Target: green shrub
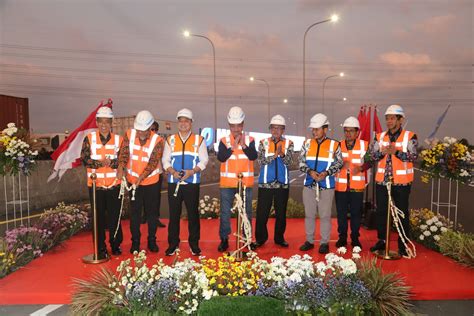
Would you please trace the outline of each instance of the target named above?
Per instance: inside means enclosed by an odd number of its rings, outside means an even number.
[[[252,316],[250,315],[263,316],[267,315],[270,316],[285,315],[285,310],[283,302],[272,298],[255,296],[238,296],[234,297],[226,296],[217,296],[207,301],[203,301],[200,306],[197,314],[201,316],[241,315]]]
[[[474,235],[472,234],[459,232],[459,231],[448,230],[448,231],[441,235],[441,237],[438,243],[439,244],[440,252],[444,255],[450,257],[464,265],[470,267],[474,267]]]

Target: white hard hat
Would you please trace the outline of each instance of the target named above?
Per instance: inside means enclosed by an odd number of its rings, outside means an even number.
[[[229,124],[239,124],[243,122],[245,118],[245,115],[243,111],[240,107],[236,106],[235,106],[231,108],[228,113],[227,118]]]
[[[283,116],[279,115],[276,115],[271,118],[270,125],[279,125],[286,126],[285,119]]]
[[[405,117],[404,111],[402,107],[399,105],[393,104],[395,105],[390,105],[387,109],[385,113],[385,115],[393,114],[394,115],[402,115],[400,116]]]
[[[182,108],[184,109],[179,110],[176,118],[179,119],[179,117],[183,117],[187,118],[191,120],[193,120],[193,115],[192,111],[186,108]]]
[[[148,111],[145,110],[138,112],[134,122],[134,129],[141,131],[145,131],[148,130],[153,123],[154,122],[154,118],[152,114]]]
[[[113,112],[111,108],[106,106],[103,106],[99,108],[96,113],[96,118],[112,118],[114,117]]]
[[[324,114],[318,113],[311,118],[309,128],[320,128],[325,125],[329,125],[329,122],[327,118]]]
[[[343,127],[351,127],[360,129],[360,124],[358,119],[352,116],[346,119],[343,124]]]

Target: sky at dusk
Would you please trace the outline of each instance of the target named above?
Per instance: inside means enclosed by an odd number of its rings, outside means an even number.
[[[211,46],[205,39],[196,37],[184,38],[181,33],[187,28],[192,33],[206,36],[214,42],[216,53],[218,127],[226,127],[226,113],[231,106],[240,105],[246,113],[246,130],[260,132],[268,131],[266,86],[261,81],[249,82],[249,76],[265,79],[270,85],[271,114],[281,114],[287,119],[287,134],[304,134],[311,115],[322,111],[322,89],[324,78],[344,71],[345,76],[328,79],[325,88],[325,109],[337,137],[342,137],[340,125],[347,116],[356,116],[362,104],[376,104],[383,114],[388,105],[396,103],[403,106],[407,115],[407,128],[419,134],[420,139],[426,138],[447,106],[452,105],[436,136],[464,137],[474,142],[473,71],[473,2],[461,0],[348,0],[344,1],[314,0],[213,0],[134,1],[76,0],[0,0],[0,93],[29,98],[31,126],[34,132],[59,132],[76,128],[101,99],[113,98],[116,116],[129,116],[143,109],[150,110],[157,118],[173,120],[179,108],[187,107],[195,113],[195,128],[214,125],[213,63]],[[322,23],[309,31],[306,41],[306,77],[307,119],[303,122],[302,80],[303,74],[303,34],[309,25],[326,19],[335,13],[341,17],[337,23]]]

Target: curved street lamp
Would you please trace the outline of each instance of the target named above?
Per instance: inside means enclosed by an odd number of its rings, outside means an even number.
[[[325,89],[326,81],[331,78],[336,77],[344,77],[344,73],[342,72],[336,75],[332,75],[325,78],[323,83],[322,92],[322,113],[324,113],[325,109]]]
[[[191,37],[191,36],[203,38],[207,40],[211,45],[213,54],[213,67],[214,87],[214,133],[217,134],[217,105],[216,84],[216,61],[215,48],[214,44],[211,39],[203,35],[190,33],[187,29],[183,32],[183,36],[187,38]]]
[[[343,97],[343,98],[336,101],[334,103],[332,106],[331,111],[331,116],[332,126],[336,126],[335,123],[335,118],[334,109],[337,103],[342,102],[348,101],[346,97]],[[334,128],[332,128],[331,131],[331,139],[334,135]]]
[[[317,25],[327,22],[337,22],[339,19],[338,15],[333,14],[329,19],[328,19],[311,24],[306,30],[304,34],[303,45],[303,125],[307,117],[305,117],[306,113],[306,74],[305,67],[306,63],[305,60],[306,54],[305,50],[306,46],[306,36],[310,29]]]
[[[252,77],[250,77],[249,80],[253,82],[256,81],[260,81],[265,83],[267,87],[267,104],[268,102],[267,111],[268,121],[270,121],[270,86],[268,82],[264,79]]]

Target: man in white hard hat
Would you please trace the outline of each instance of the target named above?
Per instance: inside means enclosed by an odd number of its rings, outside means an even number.
[[[404,130],[402,127],[405,117],[404,109],[399,105],[394,104],[388,107],[385,113],[386,124],[388,129],[376,135],[375,139],[370,148],[370,157],[373,162],[377,161],[377,171],[375,176],[376,186],[378,242],[371,249],[371,251],[379,251],[385,249],[386,232],[386,220],[388,205],[388,197],[387,184],[391,182],[391,194],[395,204],[405,215],[402,221],[403,228],[408,238],[410,237],[409,195],[411,190],[411,185],[414,179],[414,173],[413,164],[416,160],[418,155],[417,150],[418,143],[416,134],[410,131]],[[401,238],[398,239],[399,254],[402,256],[407,256],[406,246],[403,242]]]
[[[335,195],[338,224],[338,233],[339,237],[335,247],[345,247],[347,243],[348,220],[346,215],[350,212],[351,238],[351,243],[353,247],[357,246],[362,248],[359,238],[359,232],[361,220],[361,213],[363,202],[363,195],[367,182],[363,167],[364,165],[364,157],[368,148],[368,142],[358,139],[360,127],[358,119],[351,116],[346,119],[343,124],[344,138],[340,143],[342,157],[344,164],[340,171],[336,174]]]
[[[178,111],[177,116],[179,132],[168,137],[165,143],[162,162],[164,168],[168,174],[168,196],[170,220],[168,227],[168,248],[165,253],[168,256],[173,255],[179,247],[180,239],[180,221],[183,201],[185,203],[188,217],[188,229],[189,235],[188,239],[189,245],[192,255],[197,256],[201,255],[201,250],[199,246],[200,232],[200,220],[198,211],[201,176],[201,172],[205,169],[208,162],[208,156],[206,144],[202,136],[192,133],[193,114],[189,109],[185,108]]]
[[[139,252],[141,235],[140,228],[142,207],[144,208],[147,217],[148,229],[148,249],[152,252],[158,252],[159,248],[156,242],[157,216],[156,212],[158,207],[156,198],[157,190],[160,174],[159,166],[163,151],[163,139],[155,133],[151,131],[151,127],[154,121],[153,115],[147,110],[138,112],[134,122],[134,128],[130,129],[126,132],[120,153],[119,164],[119,173],[121,177],[125,169],[127,181],[132,187],[130,206],[131,206],[130,223],[130,228],[132,236],[132,245],[130,249],[130,253]],[[133,193],[133,185],[137,189]]]
[[[303,191],[303,201],[305,208],[305,221],[306,241],[300,248],[301,251],[307,251],[314,248],[314,239],[316,215],[319,214],[320,222],[320,233],[321,237],[319,253],[324,254],[329,253],[329,244],[331,228],[331,210],[334,197],[335,179],[335,175],[341,168],[343,164],[339,142],[326,136],[328,129],[329,123],[327,118],[324,114],[318,113],[311,118],[309,128],[311,128],[313,138],[305,140],[300,155],[300,170],[306,174]]]
[[[83,164],[87,169],[89,193],[92,208],[96,205],[97,214],[98,242],[98,253],[99,259],[107,258],[108,254],[105,242],[106,236],[106,226],[109,231],[109,241],[112,254],[117,256],[122,253],[120,246],[123,239],[122,229],[120,223],[120,215],[121,201],[119,198],[120,185],[121,181],[117,176],[118,159],[118,154],[122,141],[122,137],[111,132],[113,117],[113,113],[111,107],[104,106],[99,108],[96,114],[96,121],[98,129],[88,134],[84,139],[81,152],[81,159]],[[96,184],[96,201],[93,200],[93,192],[92,181],[89,177],[93,174],[97,175]]]
[[[221,207],[220,224],[219,233],[221,241],[218,247],[218,252],[224,252],[229,248],[228,237],[231,232],[230,219],[231,210],[235,195],[238,189],[238,176],[241,172],[243,176],[242,181],[245,187],[246,201],[245,209],[248,219],[251,220],[252,214],[252,189],[254,181],[254,168],[253,161],[257,159],[257,154],[254,137],[246,136],[243,131],[245,115],[242,109],[236,105],[229,110],[227,117],[230,131],[230,135],[221,139],[219,145],[217,159],[221,162],[220,173],[220,187]]]
[[[280,115],[276,115],[272,117],[269,126],[271,137],[261,140],[258,149],[258,162],[260,166],[260,173],[259,178],[255,236],[256,238],[255,247],[260,247],[267,241],[268,237],[267,223],[272,205],[274,205],[275,213],[275,219],[274,240],[275,244],[285,248],[289,246],[284,237],[286,226],[286,209],[289,196],[289,174],[288,167],[292,162],[294,150],[294,145],[292,141],[283,137],[286,125],[284,117]]]

